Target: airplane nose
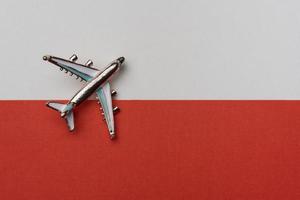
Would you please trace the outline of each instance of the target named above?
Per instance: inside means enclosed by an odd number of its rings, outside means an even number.
[[[125,58],[123,57],[119,57],[117,60],[122,64],[125,60]]]
[[[50,56],[46,55],[44,57],[43,55],[43,60],[45,60],[45,61],[49,60]]]

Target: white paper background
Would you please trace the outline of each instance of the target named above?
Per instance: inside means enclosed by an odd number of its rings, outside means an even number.
[[[114,0],[82,1],[69,1],[53,0],[49,1],[33,0],[22,1],[0,0],[0,54],[1,58],[0,99],[68,99],[83,85],[74,78],[67,76],[49,63],[43,62],[41,58],[45,53],[67,58],[73,53],[78,53],[80,63],[92,58],[96,66],[102,67],[118,56],[126,56],[126,65],[120,74],[114,79],[113,86],[119,93],[118,99],[300,99],[300,0],[294,0],[184,0],[163,1],[159,0],[144,1],[136,0],[118,1]]]

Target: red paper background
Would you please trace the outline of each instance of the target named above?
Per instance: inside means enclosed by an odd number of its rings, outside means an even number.
[[[60,199],[69,200],[80,199],[84,200],[95,199],[199,199],[266,199],[279,200],[300,199],[300,101],[114,101],[122,110],[116,117],[118,139],[113,141],[109,139],[106,127],[101,118],[99,107],[94,101],[86,102],[75,111],[75,135],[70,135],[64,122],[56,112],[44,107],[45,101],[0,101],[0,199],[6,200],[15,199]]]

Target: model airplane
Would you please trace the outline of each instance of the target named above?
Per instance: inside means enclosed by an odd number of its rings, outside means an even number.
[[[112,103],[112,96],[116,94],[116,91],[111,91],[109,81],[116,71],[118,71],[125,59],[124,57],[120,57],[112,62],[102,71],[98,69],[92,67],[93,63],[90,59],[85,65],[75,63],[78,57],[74,54],[68,60],[57,57],[47,55],[43,57],[43,60],[48,61],[59,67],[62,72],[64,69],[66,73],[70,72],[70,75],[76,75],[77,79],[80,78],[81,81],[86,81],[87,83],[83,88],[78,91],[68,103],[64,104],[52,101],[49,101],[46,105],[51,108],[59,112],[60,112],[62,118],[66,120],[69,130],[72,131],[74,130],[74,118],[73,109],[85,100],[91,95],[95,92],[100,102],[107,125],[111,139],[115,138],[114,117],[114,113],[119,110],[118,106],[113,108]]]

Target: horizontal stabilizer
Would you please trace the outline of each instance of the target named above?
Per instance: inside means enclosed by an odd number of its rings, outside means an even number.
[[[73,131],[75,127],[74,124],[74,116],[73,111],[71,111],[67,113],[65,117],[65,119],[67,123],[69,130],[69,131]]]
[[[50,108],[56,111],[60,112],[61,116],[62,117],[66,120],[68,127],[70,131],[73,131],[75,126],[74,125],[74,119],[73,108],[73,104],[65,104],[56,102],[48,101],[46,105]]]
[[[66,106],[66,104],[64,104],[56,102],[50,102],[52,101],[48,102],[47,103],[46,105],[50,108],[55,110],[59,112],[63,112],[63,111]]]

